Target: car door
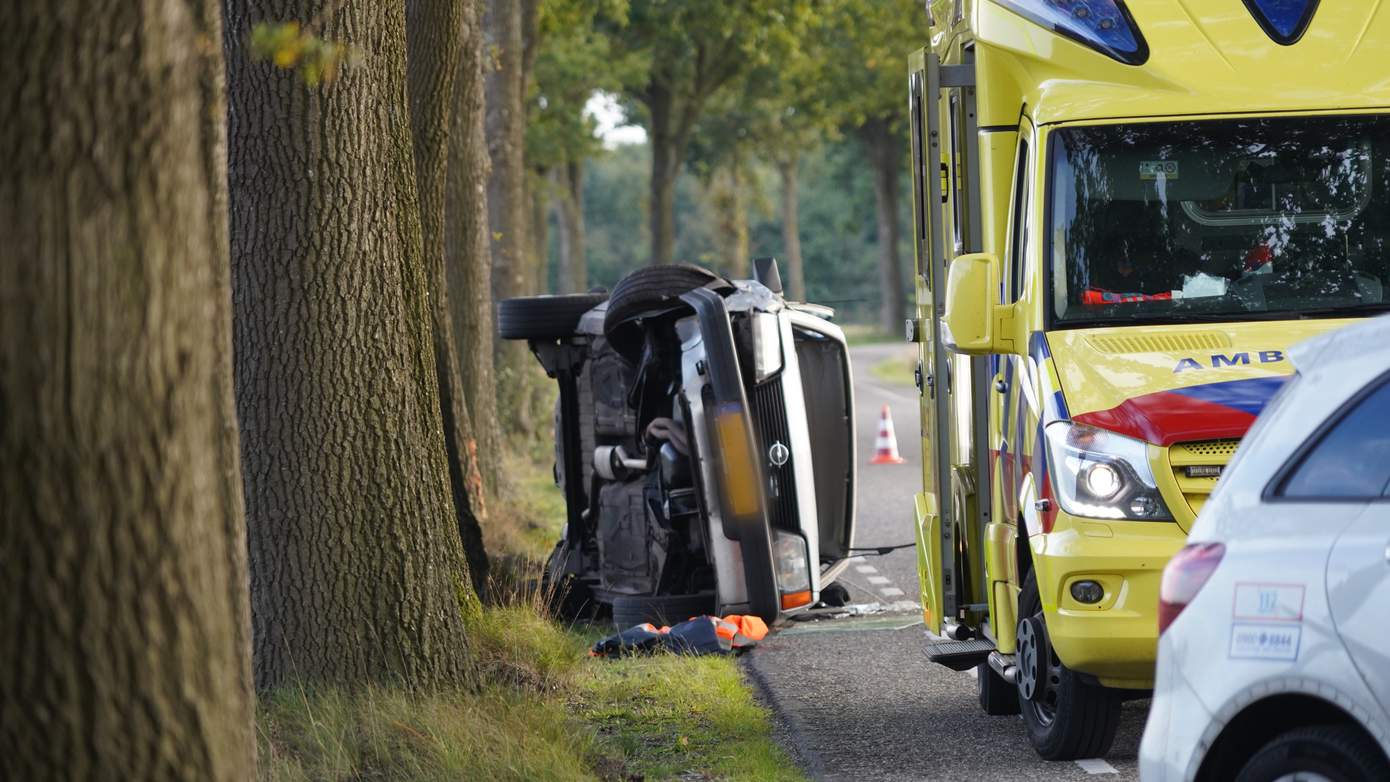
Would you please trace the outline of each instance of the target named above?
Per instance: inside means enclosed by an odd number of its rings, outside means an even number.
[[[1283,498],[1305,498],[1318,501],[1319,513],[1308,517],[1309,522],[1334,527],[1345,525],[1337,537],[1327,562],[1326,585],[1330,608],[1337,631],[1360,676],[1382,706],[1390,710],[1390,632],[1390,540],[1390,377],[1383,376],[1349,401],[1317,438],[1277,489]]]

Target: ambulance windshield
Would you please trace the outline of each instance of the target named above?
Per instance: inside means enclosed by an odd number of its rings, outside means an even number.
[[[1052,132],[1049,217],[1050,294],[1056,323],[1076,326],[1134,322],[1226,321],[1347,315],[1390,307],[1390,117],[1348,117],[1344,116],[1226,120],[1065,128]]]

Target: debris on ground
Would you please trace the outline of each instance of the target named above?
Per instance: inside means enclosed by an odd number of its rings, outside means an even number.
[[[590,651],[590,656],[614,658],[633,654],[650,653],[662,649],[677,654],[696,655],[719,654],[738,654],[752,648],[768,634],[768,627],[760,617],[748,615],[730,615],[722,618],[705,614],[669,627],[657,627],[649,623],[636,625],[596,642]]]

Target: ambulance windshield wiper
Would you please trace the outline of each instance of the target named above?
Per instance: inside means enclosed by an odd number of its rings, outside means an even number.
[[[1355,304],[1302,310],[1290,314],[1302,319],[1307,318],[1336,317],[1340,316],[1353,317],[1370,313],[1385,312],[1390,312],[1390,302],[1371,302]]]

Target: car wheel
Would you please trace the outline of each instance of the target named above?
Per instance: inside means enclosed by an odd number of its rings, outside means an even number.
[[[1237,782],[1272,782],[1276,780],[1326,780],[1330,782],[1346,782],[1390,778],[1390,766],[1377,744],[1360,730],[1350,726],[1317,726],[1297,729],[1284,733],[1268,743],[1249,760],[1236,777]]]
[[[732,283],[707,269],[687,264],[674,264],[643,267],[627,275],[614,286],[605,318],[604,333],[618,352],[630,360],[637,360],[641,351],[641,332],[633,322],[641,316],[668,310],[678,306],[680,296],[695,288],[708,287],[721,291],[732,289]]]
[[[582,316],[607,298],[605,294],[571,294],[522,297],[502,300],[497,305],[498,332],[503,339],[514,340],[545,339],[559,339],[573,335]]]
[[[1048,640],[1035,573],[1029,570],[1020,596],[1017,657],[1019,668],[1018,703],[1030,741],[1039,755],[1048,760],[1070,760],[1104,755],[1112,744],[1119,721],[1120,699],[1114,691],[1084,681],[1080,675],[1063,665]]]
[[[977,694],[980,705],[986,714],[994,716],[1015,715],[1020,713],[1020,707],[1017,686],[1010,684],[990,667],[987,662],[981,662],[976,667]]]
[[[686,595],[652,596],[620,596],[613,599],[612,610],[615,626],[622,629],[649,622],[657,626],[672,625],[696,616],[712,614],[716,608],[714,592],[706,592]]]

